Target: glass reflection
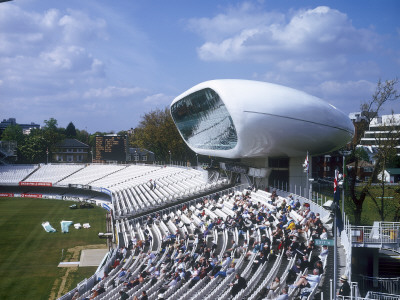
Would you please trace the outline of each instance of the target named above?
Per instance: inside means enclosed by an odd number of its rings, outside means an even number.
[[[171,113],[177,127],[188,144],[194,147],[204,149],[227,150],[235,147],[237,143],[237,133],[231,117],[228,112],[224,104],[217,93],[209,87],[191,94],[174,103],[171,108]]]

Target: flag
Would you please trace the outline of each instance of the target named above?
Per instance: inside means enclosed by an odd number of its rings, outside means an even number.
[[[335,172],[334,183],[334,201],[337,205],[339,204],[340,196],[339,185],[338,187],[339,181],[339,172],[336,168]]]
[[[305,173],[309,173],[309,164],[308,153],[307,151],[307,155],[306,157],[303,165],[304,171]]]

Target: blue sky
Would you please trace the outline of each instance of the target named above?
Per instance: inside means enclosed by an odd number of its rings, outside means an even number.
[[[92,133],[96,131],[118,131],[136,127],[142,115],[153,109],[166,107],[179,94],[202,81],[224,78],[237,78],[272,82],[301,90],[328,101],[346,113],[358,111],[361,103],[370,99],[378,80],[392,79],[399,76],[400,58],[400,1],[321,1],[221,1],[211,0],[193,1],[137,0],[133,1],[79,0],[62,1],[38,0],[17,0],[0,4],[0,119],[15,117],[19,123],[35,122],[40,124],[52,117],[58,120],[59,126],[66,127],[71,120],[78,129],[85,129]],[[400,114],[400,105],[390,103],[383,112],[388,113],[393,109]]]

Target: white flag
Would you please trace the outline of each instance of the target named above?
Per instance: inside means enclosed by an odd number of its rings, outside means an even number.
[[[309,171],[309,165],[308,152],[304,163],[303,165],[304,171],[306,173],[310,172]]]

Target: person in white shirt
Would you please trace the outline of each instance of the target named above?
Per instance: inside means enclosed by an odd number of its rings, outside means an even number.
[[[326,229],[324,228],[323,227],[322,232],[320,236],[320,239],[328,239],[328,234]]]
[[[320,254],[319,257],[323,262],[327,257],[329,253],[328,246],[324,245],[323,247],[322,245],[322,249]]]
[[[314,288],[318,283],[319,285],[320,278],[319,271],[318,269],[314,269],[312,274],[306,275],[308,276],[302,276],[294,285],[290,286],[294,288],[300,287],[301,288],[305,287]]]

